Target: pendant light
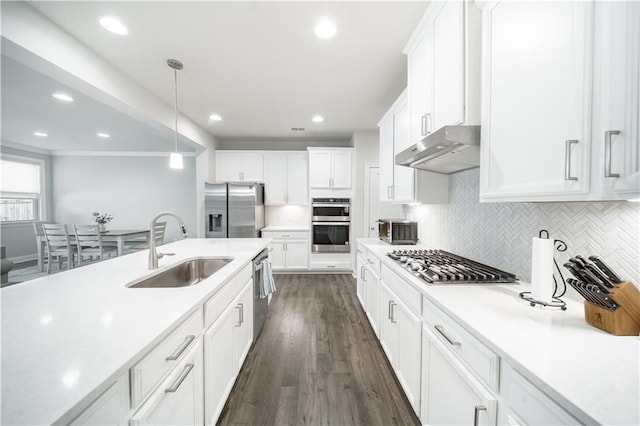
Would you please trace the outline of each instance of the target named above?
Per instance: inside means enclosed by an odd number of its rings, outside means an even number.
[[[183,65],[180,61],[173,59],[168,59],[167,62],[168,66],[174,70],[175,104],[174,112],[175,114],[175,133],[174,137],[175,141],[175,152],[170,154],[169,163],[170,168],[175,169],[183,169],[183,157],[178,151],[178,114],[177,105],[178,99],[177,76],[177,70],[183,69]]]

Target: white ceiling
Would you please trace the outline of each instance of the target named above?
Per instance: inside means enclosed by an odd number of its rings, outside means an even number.
[[[165,63],[169,57],[184,62],[184,69],[178,72],[179,111],[222,140],[244,140],[305,139],[324,140],[349,139],[355,130],[375,130],[377,122],[406,85],[406,57],[400,52],[427,6],[427,1],[357,2],[262,1],[146,2],[29,2],[40,12],[168,104],[173,105],[173,71]],[[103,15],[117,15],[129,29],[129,35],[122,37],[107,33],[96,21]],[[338,27],[338,34],[331,40],[319,40],[313,33],[313,25],[324,16],[333,19]],[[222,122],[212,122],[207,118],[212,112],[223,116]],[[310,119],[316,114],[322,114],[326,120],[318,125]],[[291,132],[290,127],[305,127],[307,132]]]

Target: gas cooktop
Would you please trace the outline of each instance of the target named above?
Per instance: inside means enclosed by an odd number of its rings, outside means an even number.
[[[517,277],[513,274],[488,266],[442,250],[413,249],[415,250],[394,250],[386,254],[401,264],[415,275],[430,284],[478,284],[501,283],[517,283]]]

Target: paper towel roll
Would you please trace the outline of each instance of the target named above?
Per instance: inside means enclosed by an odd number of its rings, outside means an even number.
[[[533,238],[532,251],[532,255],[531,296],[535,299],[542,302],[551,302],[554,293],[553,270],[554,241],[551,239],[537,238]]]

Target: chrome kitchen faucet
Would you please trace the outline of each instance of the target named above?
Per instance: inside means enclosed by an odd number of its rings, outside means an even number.
[[[155,224],[158,219],[163,216],[170,216],[174,217],[177,221],[179,225],[181,233],[184,238],[188,237],[188,232],[185,226],[182,218],[176,214],[171,212],[163,212],[158,215],[151,221],[150,228],[149,254],[148,269],[151,270],[158,268],[158,259],[166,255],[174,255],[174,253],[159,253],[156,251],[155,228]]]

